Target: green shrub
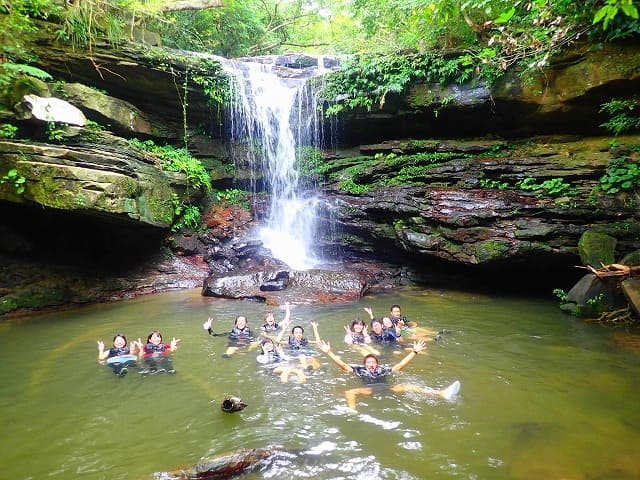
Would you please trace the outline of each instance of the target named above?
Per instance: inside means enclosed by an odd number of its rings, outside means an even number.
[[[159,158],[161,168],[167,171],[180,172],[186,175],[188,183],[195,188],[205,187],[209,191],[211,188],[211,177],[204,167],[201,161],[195,158],[184,148],[176,148],[169,145],[161,146],[155,145],[151,139],[143,142],[137,139],[131,139],[128,144],[154,154]]]
[[[608,102],[601,105],[600,112],[605,112],[613,116],[610,120],[600,125],[616,135],[626,132],[636,130],[640,128],[640,99],[636,98],[628,99],[618,99],[614,98]]]
[[[611,162],[605,174],[600,179],[600,186],[603,191],[608,194],[615,194],[621,191],[634,189],[640,186],[640,166],[636,163],[631,162],[624,158],[620,158]]]
[[[546,180],[541,183],[536,183],[536,178],[528,177],[521,181],[517,182],[516,186],[521,189],[527,191],[535,191],[539,196],[550,196],[555,197],[563,195],[571,195],[574,193],[569,183],[564,182],[562,177]]]
[[[10,124],[0,124],[0,138],[5,139],[12,139],[16,136],[18,129],[19,128],[15,126]]]
[[[18,195],[24,193],[25,189],[25,185],[26,179],[18,173],[16,169],[10,169],[7,174],[3,176],[0,180],[0,184],[3,183],[7,183],[12,184],[15,190]]]

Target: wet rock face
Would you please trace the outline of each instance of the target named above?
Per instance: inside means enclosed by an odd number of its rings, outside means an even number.
[[[569,136],[563,140],[537,137],[528,141],[526,145],[512,144],[498,155],[487,143],[469,141],[425,142],[422,153],[416,154],[416,142],[396,142],[385,152],[384,145],[366,146],[360,149],[364,155],[333,160],[327,176],[334,181],[326,186],[328,208],[322,210],[327,227],[337,225],[336,235],[323,239],[333,247],[357,255],[385,256],[400,263],[411,257],[414,261],[442,260],[455,265],[480,266],[491,268],[527,268],[533,270],[553,269],[578,264],[578,242],[584,231],[596,225],[615,239],[617,258],[638,248],[638,210],[630,196],[615,197],[598,190],[600,179],[615,156],[608,148],[606,138],[580,140]],[[537,185],[562,185],[560,193],[541,187],[528,190],[520,183],[527,179]]]

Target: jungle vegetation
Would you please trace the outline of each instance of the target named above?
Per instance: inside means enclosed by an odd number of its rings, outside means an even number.
[[[96,38],[105,36],[114,44],[129,41],[141,28],[160,33],[164,46],[216,54],[227,57],[282,53],[288,51],[319,53],[365,53],[381,55],[408,52],[422,53],[454,49],[466,51],[475,69],[486,65],[503,69],[518,63],[541,67],[555,51],[579,39],[586,39],[593,43],[637,39],[640,29],[636,0],[524,0],[199,0],[0,0],[0,62],[27,63],[33,59],[28,47],[29,38],[38,28],[37,20],[49,20],[59,25],[58,37],[89,48]]]

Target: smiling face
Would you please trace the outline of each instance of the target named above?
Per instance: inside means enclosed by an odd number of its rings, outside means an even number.
[[[242,316],[240,316],[236,318],[235,323],[236,327],[242,330],[243,329],[247,327],[247,322],[248,324],[246,317]]]
[[[266,354],[274,350],[275,348],[273,341],[267,340],[262,343],[262,353],[265,354]]]
[[[154,345],[159,345],[162,341],[162,335],[157,332],[153,332],[148,338],[148,343],[150,343]]]
[[[395,305],[391,308],[390,312],[392,316],[396,318],[400,318],[402,315],[401,307]]]
[[[275,323],[275,318],[273,313],[271,312],[269,312],[265,314],[264,318],[264,322],[268,325],[274,325]]]
[[[380,321],[373,321],[371,324],[371,328],[374,333],[379,335],[380,334],[382,333],[383,329],[382,325]]]
[[[300,340],[302,339],[304,335],[304,331],[302,327],[298,326],[295,326],[292,331],[292,335],[296,340]]]
[[[389,328],[393,327],[393,323],[389,317],[384,317],[382,320],[383,325],[385,328]]]
[[[373,355],[367,355],[364,360],[364,365],[369,371],[373,373],[376,369],[377,368],[379,363],[377,358]]]
[[[127,343],[126,338],[123,337],[125,336],[119,335],[118,335],[114,338],[113,343],[114,347],[119,348],[120,348],[124,347]]]

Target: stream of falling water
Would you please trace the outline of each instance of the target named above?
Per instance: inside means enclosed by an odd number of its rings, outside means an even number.
[[[316,212],[320,202],[316,195],[306,188],[308,186],[300,172],[300,166],[306,155],[320,145],[321,135],[320,121],[315,100],[305,78],[285,78],[280,75],[284,69],[272,64],[254,62],[226,61],[224,69],[236,79],[234,97],[230,107],[231,137],[237,163],[238,155],[242,155],[241,162],[250,166],[252,173],[252,189],[256,192],[260,183],[269,196],[269,207],[263,224],[255,234],[272,253],[276,257],[295,269],[308,269],[319,263],[320,259],[313,253],[313,241],[317,236]]]

